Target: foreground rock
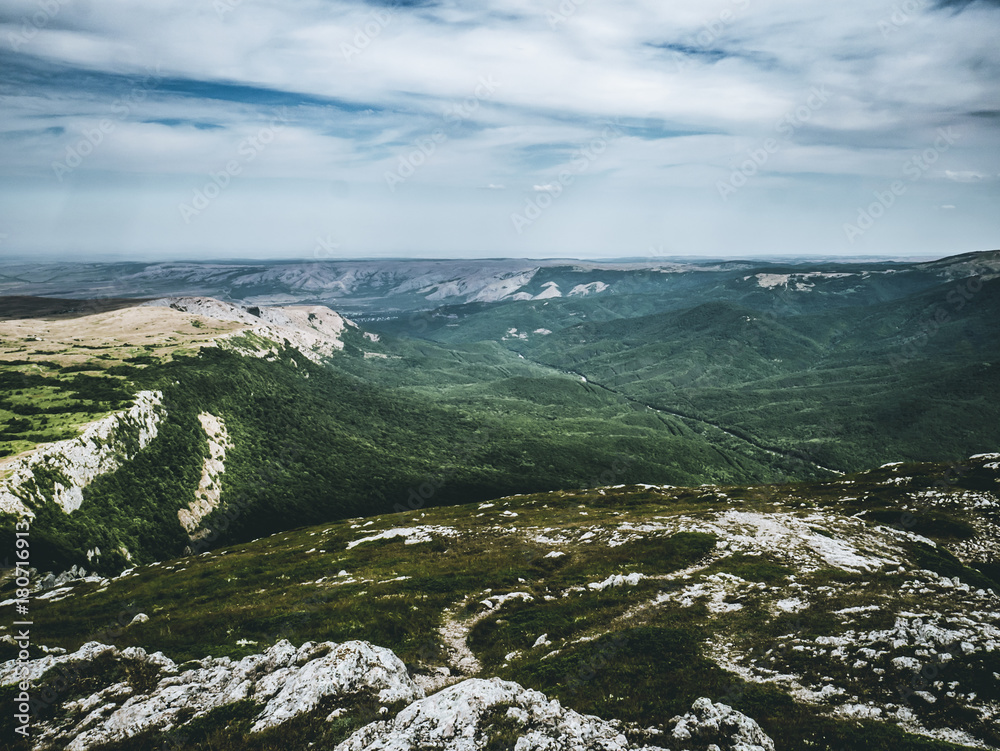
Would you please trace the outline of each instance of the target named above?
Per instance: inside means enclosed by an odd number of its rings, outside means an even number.
[[[619,723],[581,714],[562,706],[541,693],[498,678],[466,680],[412,704],[392,719],[373,723],[359,730],[337,747],[335,751],[472,751],[485,748],[508,748],[514,751],[670,751],[659,746],[636,746],[628,742]],[[774,745],[753,720],[726,706],[699,698],[690,714],[679,719],[673,734],[675,742],[670,748],[715,749],[719,751],[774,751]]]
[[[403,663],[391,651],[362,642],[303,644],[299,649],[282,640],[263,653],[236,660],[206,657],[183,670],[163,654],[90,642],[73,654],[51,655],[30,662],[26,669],[15,661],[0,664],[0,686],[26,679],[33,681],[37,723],[33,747],[83,751],[112,742],[144,744],[151,733],[183,737],[186,724],[236,702],[250,702],[256,714],[249,732],[256,734],[312,712],[318,731],[364,702],[386,717],[362,727],[337,746],[335,751],[475,751],[489,747],[521,751],[774,751],[773,743],[751,719],[725,705],[699,698],[690,713],[673,719],[674,733],[661,734],[670,747],[631,745],[618,722],[575,712],[537,691],[497,678],[464,680],[429,697],[411,680]],[[91,695],[78,686],[104,686]]]
[[[221,707],[248,699],[263,708],[254,719],[252,733],[276,726],[341,696],[349,704],[361,698],[387,706],[423,698],[423,691],[409,678],[404,664],[391,651],[362,642],[304,644],[299,649],[282,640],[265,652],[235,661],[225,658],[207,658],[196,662],[192,668],[180,671],[175,663],[159,653],[149,654],[138,648],[123,649],[92,642],[70,655],[42,658],[31,665],[32,680],[55,668],[39,688],[49,683],[56,693],[54,705],[60,705],[60,719],[49,719],[42,708],[38,746],[50,745],[70,751],[83,751],[99,744],[124,740],[146,732],[173,729]],[[92,674],[125,675],[124,681],[111,683],[94,695],[78,696],[73,687]],[[9,685],[19,678],[16,663],[0,665],[0,685]]]
[[[700,698],[694,703],[690,712],[679,718],[674,718],[675,726],[671,735],[685,746],[709,744],[709,748],[730,749],[737,751],[774,751],[774,743],[752,719],[724,704],[714,703],[709,698]]]

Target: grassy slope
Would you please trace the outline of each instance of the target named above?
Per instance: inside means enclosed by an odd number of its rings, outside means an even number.
[[[890,628],[895,613],[939,608],[946,602],[899,586],[931,569],[1000,591],[1000,583],[946,555],[906,542],[899,574],[894,565],[866,575],[830,568],[799,570],[777,550],[751,556],[724,552],[688,580],[669,577],[692,563],[704,566],[717,541],[712,534],[683,530],[684,525],[731,510],[811,515],[826,536],[841,537],[852,514],[862,511],[891,516],[909,507],[916,521],[906,525],[948,546],[975,533],[976,516],[964,509],[961,494],[986,482],[996,486],[996,472],[975,467],[961,471],[939,465],[911,465],[821,485],[559,492],[502,499],[492,505],[441,508],[302,528],[199,556],[145,567],[106,585],[79,584],[67,600],[33,603],[36,625],[48,645],[74,649],[90,638],[162,651],[178,661],[207,654],[237,656],[258,651],[282,637],[291,641],[363,639],[392,648],[418,673],[448,663],[439,629],[448,609],[471,628],[469,643],[482,664],[482,675],[498,675],[543,690],[576,710],[627,720],[635,737],[684,711],[700,695],[727,702],[756,719],[783,749],[949,749],[949,744],[910,736],[888,723],[831,718],[819,707],[798,704],[775,685],[747,683],[718,664],[711,645],[728,640],[761,662],[780,645],[781,670],[846,686],[862,700],[891,701],[905,674],[892,671],[890,654],[878,660],[889,671],[883,679],[867,669],[850,671],[829,658],[789,650],[786,641],[840,635],[847,629]],[[745,607],[733,613],[710,613],[703,604],[672,604],[636,611],[637,606],[723,571],[762,585],[736,597]],[[914,703],[927,727],[964,725],[997,744],[1000,738],[933,688],[938,704]],[[990,671],[1000,670],[995,654],[955,658],[949,678],[997,699]],[[669,527],[680,519],[683,528],[643,535],[615,548],[579,539],[584,530],[662,523]],[[414,524],[437,525],[458,531],[454,536],[434,534],[432,541],[408,546],[401,538],[371,541],[348,548],[349,543],[394,527]],[[773,610],[772,603],[794,582],[810,595],[829,589],[798,615]],[[635,571],[653,577],[634,586],[559,595],[572,587]],[[221,734],[224,718],[217,719],[218,748],[270,748],[275,739],[245,739],[246,727]],[[509,605],[483,616],[479,602],[493,592],[528,591],[536,601]],[[945,511],[921,507],[918,492],[933,486],[956,499]],[[329,730],[318,715],[289,748],[300,748]],[[531,649],[540,633],[547,633],[561,651],[541,660],[553,647]],[[151,615],[148,622],[124,630],[116,625],[140,611]],[[848,617],[833,611],[868,605],[875,610]],[[910,476],[905,494],[891,478]],[[562,558],[545,557],[552,549],[564,552]],[[143,748],[138,742],[115,748]]]
[[[210,348],[191,358],[174,353],[172,361],[115,368],[127,381],[103,381],[92,375],[86,383],[112,388],[163,390],[167,416],[156,439],[133,461],[85,488],[83,507],[69,516],[50,506],[37,509],[35,563],[43,568],[64,568],[74,562],[114,573],[130,565],[120,548],[130,551],[133,562],[146,562],[179,554],[187,543],[176,515],[194,496],[207,446],[196,415],[206,411],[223,418],[233,444],[227,455],[222,500],[227,512],[208,517],[205,524],[219,542],[251,539],[277,529],[364,514],[485,499],[499,494],[587,486],[639,477],[676,484],[716,481],[763,480],[784,476],[765,456],[713,446],[679,421],[657,417],[620,398],[537,366],[522,365],[508,352],[432,353],[438,365],[421,369],[421,386],[405,388],[372,385],[345,371],[351,369],[365,377],[413,364],[398,360],[364,360],[356,343],[349,342],[348,353],[335,359],[335,367],[317,366],[290,349],[273,363]],[[104,553],[99,561],[85,562],[82,554],[96,546]]]
[[[775,449],[803,451],[820,464],[853,471],[895,459],[956,458],[1000,444],[1000,414],[995,395],[1000,392],[1000,322],[1000,280],[992,280],[961,306],[951,295],[966,283],[949,285],[910,298],[852,310],[777,318],[731,303],[706,303],[683,312],[581,325],[547,336],[509,343],[529,358],[585,374],[588,379],[652,406],[717,423]]]
[[[176,314],[165,309],[134,307],[143,300],[91,300],[77,301],[36,298],[0,297],[0,458],[18,455],[40,444],[74,437],[81,426],[121,407],[132,395],[122,382],[125,375],[148,364],[197,351],[201,345],[238,327],[232,323]]]

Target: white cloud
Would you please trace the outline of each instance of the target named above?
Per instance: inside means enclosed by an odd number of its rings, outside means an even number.
[[[879,25],[887,11],[858,0],[831,5],[813,0],[637,0],[582,4],[553,29],[546,14],[556,4],[511,0],[387,8],[343,0],[245,0],[220,16],[211,2],[105,0],[85,7],[69,3],[16,54],[5,53],[0,130],[12,148],[0,149],[0,167],[7,180],[52,180],[51,164],[112,110],[137,75],[159,68],[166,82],[134,106],[74,175],[140,175],[147,185],[195,187],[283,104],[290,109],[290,125],[247,170],[245,179],[267,181],[279,205],[284,180],[337,182],[381,216],[437,198],[471,188],[479,210],[497,213],[499,228],[519,204],[505,185],[552,191],[558,175],[614,119],[625,132],[589,163],[560,201],[518,241],[546,247],[606,242],[605,255],[663,241],[666,199],[687,209],[669,216],[678,233],[710,247],[733,247],[720,228],[764,218],[758,240],[770,249],[786,230],[789,203],[813,218],[819,236],[904,173],[908,161],[934,145],[940,127],[953,127],[962,135],[933,167],[950,182],[923,180],[891,212],[901,218],[913,194],[942,207],[961,182],[996,191],[987,175],[1000,172],[1000,136],[989,114],[1000,99],[1000,66],[995,47],[1000,15],[987,3],[971,4],[960,13],[939,13],[926,4],[886,35]],[[721,205],[715,187],[770,140],[779,144],[734,201]],[[446,136],[395,195],[386,192],[383,175],[438,130]],[[421,221],[417,212],[397,238],[402,252],[416,230],[430,248],[441,245],[441,233],[461,230]],[[21,17],[38,9],[35,0],[9,0],[0,21],[0,40],[21,32]],[[971,243],[1000,231],[995,218],[963,199]],[[637,208],[622,248],[622,224],[604,210],[618,201]],[[902,244],[904,232],[888,217],[877,232]],[[787,136],[778,131],[780,121],[809,112]],[[456,245],[469,248],[482,240],[472,226]],[[816,88],[830,93],[820,108],[806,105]],[[486,97],[478,89],[484,76],[500,84]],[[359,51],[345,58],[345,44]]]
[[[945,170],[945,176],[950,180],[957,182],[977,182],[983,180],[989,179],[989,175],[976,171],[967,170],[965,171],[957,171]]]

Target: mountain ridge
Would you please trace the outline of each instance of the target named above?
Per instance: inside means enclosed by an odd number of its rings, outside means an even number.
[[[538,261],[512,259],[456,260],[354,261],[324,258],[265,262],[166,262],[158,263],[20,264],[0,279],[0,295],[35,295],[78,298],[106,290],[106,296],[220,296],[248,304],[278,305],[293,302],[324,303],[342,307],[357,306],[367,313],[391,299],[395,307],[405,310],[433,307],[435,302],[497,301],[526,293],[523,288],[541,274],[536,284],[556,282],[564,295],[581,283],[600,280],[593,275],[604,273],[621,280],[609,282],[611,293],[632,289],[655,290],[665,278],[693,273],[736,277],[740,271],[758,268],[767,273],[816,273],[853,266],[861,273],[876,272],[928,279],[950,274],[996,274],[1000,269],[1000,251],[985,251],[926,262],[887,263],[853,261],[847,257],[837,264],[824,261],[808,262],[811,272],[787,262],[749,261],[671,261],[657,255],[635,263],[607,263],[557,259]],[[520,276],[522,282],[509,282]]]

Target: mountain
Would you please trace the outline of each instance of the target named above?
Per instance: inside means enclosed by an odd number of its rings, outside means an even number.
[[[276,529],[363,514],[489,498],[496,494],[584,486],[635,475],[670,483],[781,479],[794,470],[749,447],[714,445],[676,419],[662,417],[549,368],[532,365],[499,348],[461,348],[445,352],[428,344],[421,377],[435,386],[409,390],[373,374],[402,364],[424,345],[390,346],[324,307],[244,308],[208,298],[167,298],[112,312],[0,322],[5,349],[2,449],[6,454],[0,505],[7,540],[18,516],[32,516],[35,564],[59,571],[78,565],[105,573],[233,540],[248,540]]]
[[[1000,328],[998,256],[994,251],[927,263],[748,267],[747,263],[561,266],[540,264],[510,300],[462,303],[356,323],[321,305],[268,306],[203,297],[122,298],[123,291],[94,301],[7,297],[0,306],[3,371],[0,508],[8,532],[17,513],[38,513],[38,561],[55,571],[81,566],[104,572],[287,527],[291,518],[303,523],[515,493],[634,481],[684,485],[822,479],[896,460],[956,460],[1000,445]],[[496,261],[475,272],[468,262],[414,262],[393,268],[376,261],[329,267],[356,280],[374,269],[398,286],[381,291],[391,302],[423,289],[432,271],[466,291],[524,264]],[[163,286],[245,281],[244,289],[289,278],[289,265],[164,264],[133,270],[131,279],[158,279]],[[569,278],[588,294],[545,297]],[[45,284],[62,284],[70,266],[49,268]]]
[[[6,618],[0,629],[0,699],[17,706],[28,691],[33,740],[14,737],[24,723],[5,713],[0,729],[19,748],[109,751],[223,749],[687,751],[1000,748],[1000,505],[1000,253],[987,251],[928,262],[671,260],[631,263],[489,261],[107,264],[28,264],[5,268],[0,299],[0,540],[8,560],[0,571],[0,601],[32,620],[30,646]],[[30,561],[20,558],[26,526],[30,529]]]
[[[36,749],[146,749],[169,742],[175,749],[511,749],[827,749],[952,749],[1000,747],[1000,567],[1000,454],[969,457],[958,464],[897,464],[817,484],[680,487],[645,484],[508,496],[485,502],[361,517],[292,530],[195,556],[143,565],[114,576],[71,580],[44,592],[31,605],[44,642],[32,647],[32,671],[38,699]],[[4,636],[0,696],[13,701],[17,646]]]
[[[785,262],[673,259],[658,255],[636,262],[493,259],[470,261],[436,260],[347,261],[319,257],[305,260],[260,262],[60,263],[10,263],[0,275],[0,295],[70,298],[205,296],[254,305],[324,304],[355,317],[431,309],[441,305],[546,300],[580,300],[637,295],[675,296],[684,295],[795,307],[800,304],[843,306],[882,300],[911,294],[952,279],[996,275],[1000,269],[1000,251],[987,251],[930,262],[826,261],[802,260]]]

